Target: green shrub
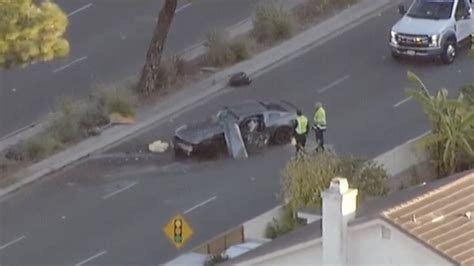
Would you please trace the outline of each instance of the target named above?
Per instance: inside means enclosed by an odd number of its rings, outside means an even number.
[[[60,112],[60,116],[53,121],[47,131],[54,138],[61,143],[67,143],[75,141],[81,137],[82,133],[79,124],[80,106],[78,102],[68,98],[65,98],[61,100],[59,108]]]
[[[183,66],[184,62],[178,56],[175,55],[171,56],[166,56],[162,57],[157,73],[158,77],[159,89],[167,89],[177,81],[179,75],[181,75],[183,71]]]
[[[321,192],[328,188],[332,178],[340,176],[347,178],[351,187],[356,187],[359,191],[359,201],[368,196],[379,196],[386,195],[389,191],[387,183],[387,172],[380,166],[371,161],[368,161],[354,157],[340,157],[332,152],[323,152],[325,153],[308,154],[304,154],[296,159],[289,162],[284,170],[283,185],[282,191],[285,200],[287,200],[289,209],[294,213],[303,207],[321,208],[322,203],[321,198]]]
[[[108,87],[100,91],[100,96],[101,100],[104,105],[105,110],[107,114],[116,113],[125,116],[133,116],[135,113],[135,105],[136,99],[131,90],[127,88],[121,87]]]
[[[354,175],[352,179],[353,186],[362,192],[361,197],[368,196],[372,197],[383,196],[387,194],[390,190],[386,182],[388,175],[386,169],[382,166],[372,161],[367,161],[362,167],[354,171]]]
[[[474,84],[472,85],[468,85],[461,88],[460,91],[463,94],[464,100],[469,106],[474,107]]]
[[[253,46],[251,40],[248,38],[242,37],[235,39],[230,40],[226,34],[222,32],[218,31],[212,31],[208,33],[207,38],[206,47],[208,47],[208,50],[205,56],[205,62],[213,66],[218,67],[224,66],[244,60],[249,59],[252,55]]]
[[[84,135],[87,136],[96,135],[96,129],[104,126],[110,122],[109,118],[105,109],[105,107],[100,99],[93,99],[85,104],[81,110],[79,117],[79,125]]]
[[[33,161],[41,159],[51,154],[61,148],[61,144],[54,136],[48,135],[43,135],[35,137],[30,139],[26,142],[24,147],[25,153],[28,159]]]
[[[302,220],[297,218],[296,215],[293,211],[290,206],[284,206],[282,216],[280,220],[273,219],[272,222],[269,222],[265,230],[265,237],[269,239],[274,239],[291,231],[300,226],[304,225],[306,223]]]
[[[230,44],[230,48],[233,53],[235,57],[235,61],[242,61],[247,59],[251,57],[252,55],[252,46],[250,40],[245,38],[234,39]]]
[[[297,8],[296,14],[299,20],[304,23],[310,21],[314,20],[314,19],[327,14],[332,9],[342,8],[347,7],[357,2],[359,0],[307,0],[304,4]]]
[[[295,23],[291,13],[283,9],[283,7],[277,5],[272,2],[267,2],[262,4],[257,7],[255,17],[253,23],[253,27],[252,34],[258,42],[265,43],[270,43],[281,40],[290,38],[294,34],[295,28]]]

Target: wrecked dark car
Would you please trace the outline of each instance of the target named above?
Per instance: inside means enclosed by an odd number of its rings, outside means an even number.
[[[241,152],[237,150],[242,148],[246,154],[246,147],[251,145],[261,147],[269,143],[273,143],[278,145],[285,144],[291,141],[293,126],[297,117],[296,113],[297,109],[294,105],[286,101],[266,102],[253,100],[249,100],[241,103],[230,106],[224,107],[208,120],[183,125],[176,129],[172,145],[176,155],[183,155],[188,156],[196,154],[209,155],[214,155],[225,152],[234,153]]]

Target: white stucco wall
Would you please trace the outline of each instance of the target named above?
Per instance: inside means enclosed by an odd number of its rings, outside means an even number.
[[[435,252],[400,232],[396,229],[388,224],[380,220],[376,220],[362,226],[354,227],[350,227],[349,232],[348,257],[347,265],[373,265],[428,266],[454,265]],[[261,257],[244,263],[246,265],[323,265],[322,260],[322,242],[317,242],[302,248],[290,248],[294,251],[278,252]],[[382,235],[382,226],[386,227]]]
[[[322,265],[322,247],[321,242],[298,250],[290,253],[273,257],[259,262],[251,265],[266,265],[264,266],[271,265]]]
[[[268,223],[273,221],[273,219],[280,220],[282,212],[283,206],[280,205],[258,216],[253,219],[248,221],[243,224],[244,230],[244,234],[245,240],[264,240],[270,240],[265,237],[265,231],[267,227]]]
[[[448,261],[431,250],[387,224],[380,221],[379,223],[373,223],[370,227],[364,228],[351,228],[349,243],[349,259],[348,263],[351,265],[451,265]],[[382,230],[384,230],[384,238],[382,235]]]

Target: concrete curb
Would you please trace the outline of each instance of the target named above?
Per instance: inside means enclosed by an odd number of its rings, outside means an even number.
[[[42,132],[46,127],[58,114],[50,113],[42,119],[6,135],[7,136],[0,137],[0,152],[2,152],[22,141],[30,138]],[[191,61],[206,53],[207,49],[204,41],[203,41],[188,47],[179,53],[178,53],[181,58],[186,61]],[[252,29],[254,15],[229,27],[225,31],[231,38],[248,32]],[[290,9],[302,3],[307,0],[294,0],[290,1],[282,0],[272,0],[274,2],[281,5],[285,9]],[[115,82],[112,84],[121,84],[130,82],[130,81],[138,79],[139,73],[137,73],[126,77]]]
[[[22,187],[88,156],[92,153],[110,146],[124,139],[128,138],[162,122],[171,116],[175,116],[206,100],[210,100],[214,94],[227,87],[228,77],[234,73],[244,70],[250,75],[255,77],[304,53],[325,41],[342,33],[373,17],[375,13],[379,12],[397,3],[390,0],[364,0],[319,24],[274,47],[259,54],[251,59],[232,66],[217,73],[205,80],[199,82],[192,88],[185,89],[180,92],[169,97],[167,101],[141,114],[136,124],[127,126],[114,126],[104,131],[101,135],[87,139],[82,142],[33,165],[19,172],[14,177],[18,182],[4,189],[0,189],[0,197],[17,190]]]

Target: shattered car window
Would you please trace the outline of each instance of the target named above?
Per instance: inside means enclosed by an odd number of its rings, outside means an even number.
[[[215,122],[220,123],[230,122],[234,122],[238,121],[238,117],[228,109],[223,109],[225,110],[220,110],[213,118]]]

